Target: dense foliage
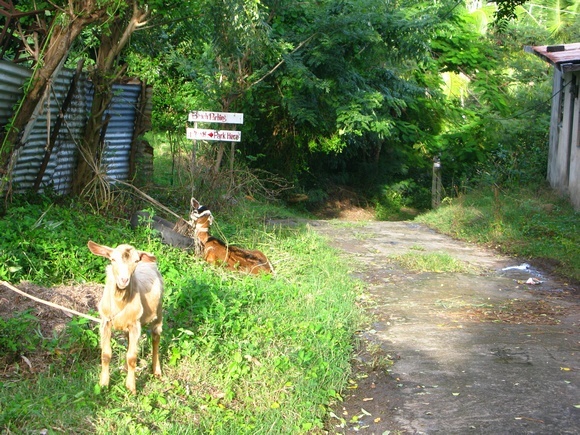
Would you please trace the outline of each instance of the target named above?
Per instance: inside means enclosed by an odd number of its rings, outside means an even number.
[[[441,157],[444,189],[449,196],[478,183],[524,183],[545,176],[551,81],[551,67],[523,50],[523,46],[575,41],[578,1],[525,9],[516,2],[499,2],[499,8],[459,2],[383,2],[372,0],[306,2],[216,3],[210,0],[200,5],[198,20],[179,19],[149,30],[159,38],[141,32],[128,57],[131,72],[148,75],[156,87],[156,129],[167,130],[181,129],[187,112],[192,109],[244,111],[243,140],[236,153],[238,163],[281,174],[309,196],[310,201],[323,200],[330,185],[341,184],[360,190],[382,210],[409,205],[426,209],[430,203],[432,158]],[[495,26],[499,14],[503,19],[513,13],[520,19]],[[214,144],[204,149],[209,159],[214,159]],[[186,151],[192,144],[181,145]]]
[[[68,45],[68,65],[73,66],[81,57],[99,90],[83,146],[98,154],[98,144],[90,144],[104,126],[97,120],[110,92],[111,80],[123,73],[146,81],[153,86],[153,111],[154,131],[165,134],[174,154],[195,160],[183,167],[207,166],[215,173],[222,168],[246,167],[267,171],[283,177],[312,202],[324,198],[330,184],[349,185],[384,209],[410,205],[423,209],[429,206],[432,160],[441,158],[444,190],[450,196],[479,182],[522,183],[545,176],[551,69],[546,63],[523,51],[523,46],[573,42],[578,38],[580,1],[574,0],[555,2],[544,0],[530,4],[516,0],[488,2],[444,0],[434,2],[361,0],[298,2],[283,0],[196,0],[163,2],[140,0],[128,2],[75,0],[66,8],[63,2],[18,2],[20,10],[45,9],[45,25],[76,26]],[[205,110],[244,112],[243,141],[227,150],[224,143],[193,144],[183,138],[188,111]],[[46,77],[45,52],[32,44],[28,50],[36,55],[35,75]],[[74,193],[82,193],[94,164],[77,170]],[[31,103],[18,112],[19,119],[28,119]],[[211,174],[206,172],[189,183],[207,182]],[[36,99],[41,80],[33,80]],[[10,146],[3,140],[3,153]],[[23,26],[32,18],[22,17]]]

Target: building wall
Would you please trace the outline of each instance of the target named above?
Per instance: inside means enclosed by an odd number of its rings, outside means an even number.
[[[580,103],[578,90],[580,86],[580,71],[575,71],[562,73],[559,69],[555,67],[554,78],[550,138],[548,172],[548,180],[551,186],[564,195],[569,196],[575,209],[580,211]]]
[[[576,71],[575,74],[574,101],[573,108],[570,144],[569,173],[569,184],[568,188],[571,201],[575,209],[576,210],[580,211],[580,100],[579,96],[580,92],[580,71]]]

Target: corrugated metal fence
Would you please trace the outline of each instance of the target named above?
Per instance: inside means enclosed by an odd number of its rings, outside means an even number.
[[[5,126],[11,118],[13,111],[13,107],[17,102],[22,94],[22,87],[24,83],[31,75],[30,70],[12,63],[0,61],[0,126]]]
[[[58,117],[64,100],[69,90],[75,70],[62,69],[52,83],[41,104],[37,114],[25,129],[23,140],[24,146],[17,151],[17,160],[12,175],[15,191],[31,190],[38,176],[55,123]],[[66,194],[70,192],[73,174],[78,153],[77,147],[86,123],[92,100],[93,87],[85,75],[81,75],[71,102],[65,115],[40,185],[40,190],[49,187],[59,194]],[[105,147],[102,162],[108,175],[118,180],[127,180],[130,172],[130,159],[137,108],[141,94],[142,86],[138,84],[120,84],[113,87],[113,100],[105,116],[111,115],[105,137]],[[4,128],[14,112],[14,105],[22,96],[24,83],[31,75],[31,71],[9,62],[0,61],[0,127]]]

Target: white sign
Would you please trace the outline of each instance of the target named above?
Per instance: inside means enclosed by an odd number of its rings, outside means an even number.
[[[241,131],[225,130],[199,129],[200,128],[187,128],[187,139],[199,140],[214,141],[239,142],[241,141]]]
[[[243,124],[243,113],[214,112],[208,111],[194,111],[189,113],[189,122],[199,122],[220,123]]]

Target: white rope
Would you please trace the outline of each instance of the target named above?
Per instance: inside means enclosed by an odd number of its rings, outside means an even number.
[[[1,285],[11,290],[31,299],[46,305],[77,315],[96,322],[101,324],[101,319],[67,308],[51,302],[45,301],[34,296],[28,294],[11,285],[11,284],[5,281],[0,281],[0,285]]]

